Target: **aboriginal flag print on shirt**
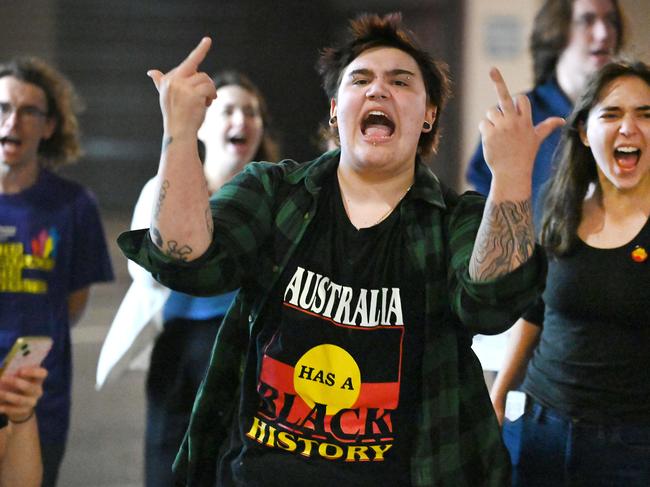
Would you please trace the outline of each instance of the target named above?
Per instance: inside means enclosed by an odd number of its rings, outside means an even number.
[[[227,456],[235,477],[247,485],[255,485],[260,476],[266,475],[266,486],[276,472],[287,486],[309,480],[310,485],[330,485],[340,481],[350,485],[388,485],[392,480],[408,486],[409,452],[420,381],[423,334],[422,329],[424,300],[422,278],[414,279],[404,246],[398,209],[388,219],[374,227],[358,230],[350,224],[336,188],[331,188],[330,204],[322,205],[300,246],[286,268],[262,315],[263,327],[252,337],[245,374],[239,422],[240,446],[232,446]]]
[[[340,442],[370,443],[394,440],[390,413],[397,409],[399,402],[400,378],[404,332],[399,288],[370,290],[340,286],[328,278],[298,267],[285,292],[283,320],[304,331],[298,340],[293,340],[280,329],[264,351],[260,376],[260,390],[265,408],[259,412],[268,419],[283,422],[285,427],[299,433],[308,433],[324,439],[329,438]],[[299,307],[311,303],[311,309]]]

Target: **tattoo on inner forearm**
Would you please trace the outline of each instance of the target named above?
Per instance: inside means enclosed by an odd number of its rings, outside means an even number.
[[[160,232],[157,227],[152,227],[151,229],[151,233],[155,244],[161,249],[163,245],[163,241],[162,236]]]
[[[209,206],[206,210],[205,215],[206,225],[209,236],[212,236],[214,227],[214,223],[212,218],[212,214]]]
[[[480,281],[492,279],[511,271],[523,263],[532,255],[534,248],[534,233],[532,225],[532,213],[530,200],[516,202],[507,201],[496,204],[489,203],[486,207],[481,225],[478,232],[469,268],[469,272],[472,279]]]
[[[153,216],[156,221],[158,219],[163,202],[166,197],[168,188],[169,188],[170,184],[168,180],[164,180],[161,185],[157,201],[154,210],[154,214]]]
[[[192,249],[189,245],[184,245],[180,246],[177,241],[171,240],[167,242],[167,249],[166,254],[171,257],[179,260],[186,261],[188,256],[192,253]]]
[[[157,227],[152,227],[151,231],[154,243],[161,249],[165,251],[166,255],[181,261],[187,261],[188,256],[192,253],[192,249],[189,245],[184,245],[180,246],[177,241],[171,240],[167,242],[167,250],[163,249],[164,242],[161,233]]]

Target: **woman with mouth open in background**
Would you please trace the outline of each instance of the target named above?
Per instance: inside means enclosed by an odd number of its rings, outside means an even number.
[[[541,242],[550,257],[547,285],[539,304],[525,314],[514,327],[504,367],[498,375],[491,393],[495,410],[503,425],[503,436],[513,461],[513,486],[545,486],[553,478],[557,485],[574,486],[640,487],[650,485],[650,331],[650,260],[650,68],[644,63],[613,62],[596,73],[577,102],[563,134],[557,172],[548,188],[541,228]],[[510,395],[522,399],[517,411],[505,406],[507,393],[521,386],[522,391]]]
[[[129,271],[134,281],[128,293],[137,294],[136,303],[142,307],[147,303],[159,303],[137,313],[127,305],[119,311],[111,328],[114,336],[121,340],[123,327],[134,326],[133,316],[146,314],[147,319],[162,321],[162,331],[156,339],[151,357],[146,384],[147,418],[145,437],[145,485],[149,487],[170,487],[174,486],[171,467],[188,425],[195,396],[209,361],[212,346],[222,320],[234,298],[236,291],[209,297],[197,297],[167,289],[156,283],[148,272],[130,261]],[[211,78],[219,96],[210,106],[198,133],[203,164],[203,173],[208,192],[213,193],[237,174],[252,160],[278,161],[279,149],[270,132],[270,118],[265,100],[256,86],[244,75],[235,71],[222,71]],[[143,188],[134,210],[131,228],[135,229],[148,227],[151,219],[151,210],[156,197],[157,178],[152,178]],[[124,303],[131,301],[125,297]]]

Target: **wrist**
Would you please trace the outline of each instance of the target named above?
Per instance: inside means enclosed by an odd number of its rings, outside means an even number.
[[[175,140],[187,140],[195,142],[198,137],[198,128],[195,129],[187,124],[183,124],[163,123],[163,140],[171,137]]]
[[[9,417],[9,421],[13,424],[18,425],[26,423],[33,418],[35,414],[35,410],[36,409],[32,408],[29,414],[23,418],[19,418],[15,419],[11,417]]]
[[[502,175],[504,176],[493,176],[489,194],[494,201],[524,201],[532,198],[532,181],[531,177],[517,177]]]

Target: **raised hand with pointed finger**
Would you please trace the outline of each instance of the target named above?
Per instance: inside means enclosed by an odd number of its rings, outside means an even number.
[[[496,90],[498,104],[487,111],[486,116],[479,124],[482,140],[484,157],[493,175],[492,188],[499,190],[505,189],[517,198],[530,196],[531,179],[535,157],[542,141],[554,130],[564,124],[564,119],[557,117],[550,117],[534,126],[532,120],[530,101],[523,93],[513,98],[499,70],[493,67],[489,73]]]
[[[209,194],[197,146],[198,131],[204,120],[207,108],[216,97],[216,89],[212,80],[206,73],[199,71],[199,67],[210,49],[211,39],[205,36],[186,58],[176,67],[164,74],[157,70],[151,70],[147,73],[152,79],[159,92],[159,101],[163,117],[164,133],[157,182],[158,195],[152,213],[152,219],[149,232],[155,245],[172,258],[180,260],[194,260],[206,250],[212,238],[212,220],[208,202]]]
[[[196,134],[204,119],[207,106],[216,98],[216,90],[212,79],[204,72],[199,71],[199,66],[206,56],[211,46],[211,41],[210,37],[204,37],[189,55],[177,66],[166,73],[153,69],[148,71],[147,75],[151,78],[158,89],[165,133],[175,138],[187,135],[196,138]]]

